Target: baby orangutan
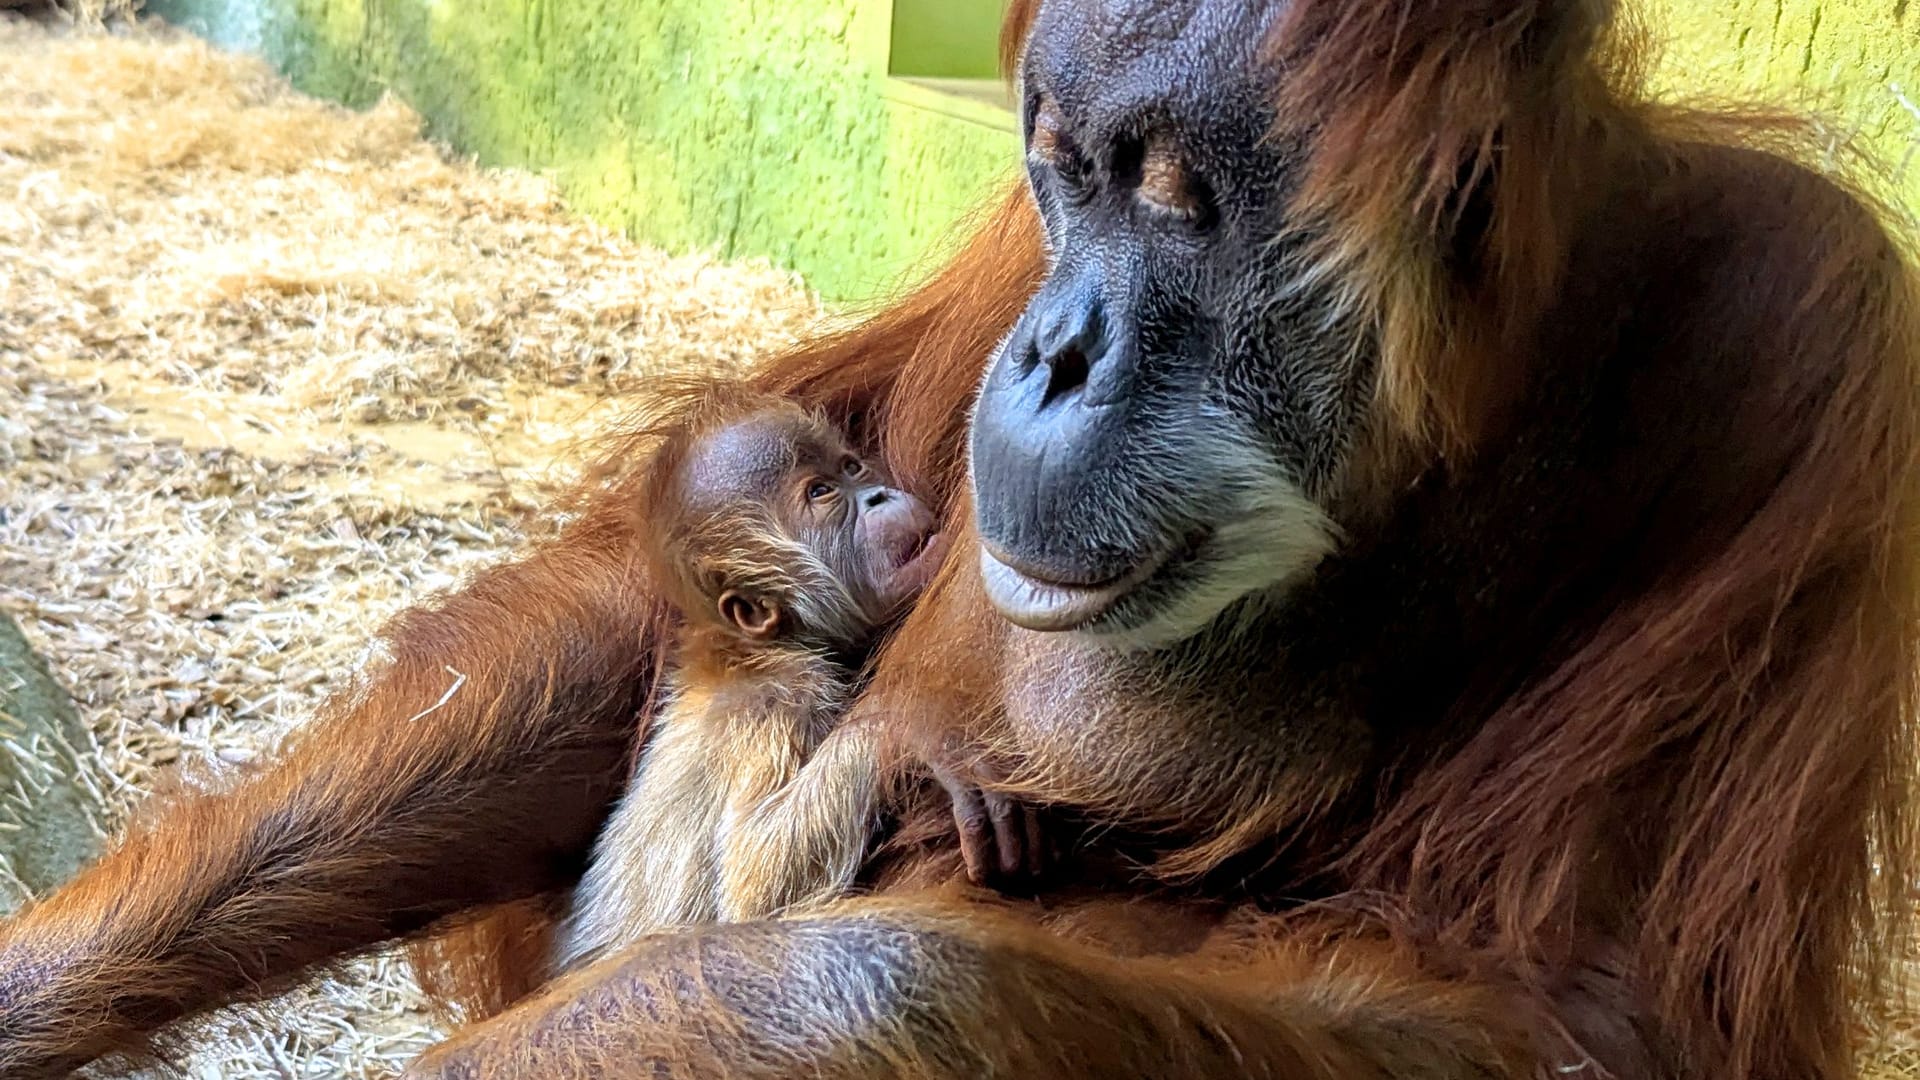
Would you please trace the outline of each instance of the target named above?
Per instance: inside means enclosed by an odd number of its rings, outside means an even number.
[[[910,603],[938,568],[945,545],[930,510],[851,450],[841,432],[796,405],[719,382],[692,391],[673,412],[644,474],[644,534],[661,593],[678,612],[660,709],[627,791],[603,830],[559,938],[557,961],[571,968],[651,930],[692,923],[751,919],[848,888],[861,865],[878,811],[881,771],[877,746],[849,730],[826,740],[850,699],[859,666],[878,632]]]

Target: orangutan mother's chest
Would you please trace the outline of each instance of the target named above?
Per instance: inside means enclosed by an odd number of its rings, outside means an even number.
[[[1022,633],[1015,636],[1002,685],[1011,751],[1021,768],[1045,794],[1062,802],[1100,809],[1121,821],[1201,821],[1240,805],[1251,789],[1306,782],[1317,788],[1364,756],[1363,725],[1309,687],[1290,685],[1280,665],[1254,663],[1245,649],[1228,651],[1207,660],[1105,652],[1065,636]]]

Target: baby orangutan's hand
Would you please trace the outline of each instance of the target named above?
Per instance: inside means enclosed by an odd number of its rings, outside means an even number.
[[[1019,882],[1031,884],[1042,876],[1050,860],[1048,841],[1041,819],[1041,810],[1002,790],[1008,774],[975,746],[965,744],[959,736],[953,736],[926,762],[929,771],[950,797],[968,878],[977,885],[1003,887]]]

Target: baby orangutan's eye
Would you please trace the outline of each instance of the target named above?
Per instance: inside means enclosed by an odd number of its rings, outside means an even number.
[[[834,493],[835,488],[830,482],[823,480],[814,480],[807,486],[806,497],[810,502],[816,502],[826,499]]]
[[[843,473],[849,477],[859,477],[864,471],[864,466],[858,457],[848,456],[843,464]]]

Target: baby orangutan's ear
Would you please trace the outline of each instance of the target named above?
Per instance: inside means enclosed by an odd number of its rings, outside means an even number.
[[[778,606],[735,590],[726,590],[718,597],[718,604],[721,617],[753,641],[764,641],[773,638],[780,631],[781,613]]]

